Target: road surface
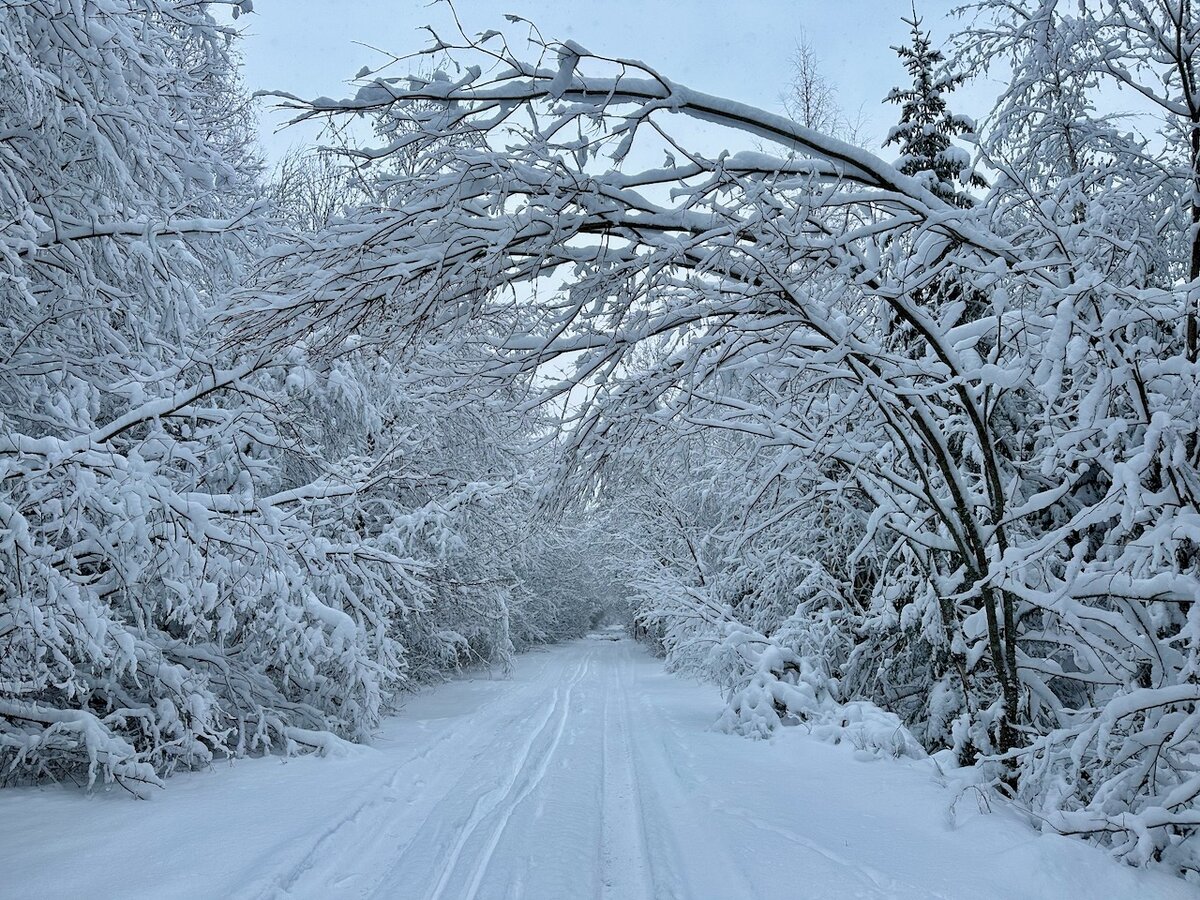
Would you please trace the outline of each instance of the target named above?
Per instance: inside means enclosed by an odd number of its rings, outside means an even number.
[[[246,760],[176,777],[150,802],[133,802],[120,790],[88,798],[62,787],[0,791],[0,896],[24,897],[469,898],[849,898],[1188,897],[1194,889],[1170,877],[1130,870],[1077,841],[1037,834],[1006,810],[983,814],[978,797],[941,787],[931,761],[860,760],[851,748],[820,743],[797,727],[766,743],[712,732],[721,701],[715,690],[665,673],[661,662],[634,643],[610,633],[521,656],[512,675],[458,680],[417,694],[384,727],[376,745],[336,759]]]

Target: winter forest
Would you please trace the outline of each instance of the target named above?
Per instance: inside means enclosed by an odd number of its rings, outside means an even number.
[[[817,853],[777,794],[807,791],[792,773],[828,764],[832,805],[867,784],[899,823],[929,815],[937,840],[982,847],[1001,831],[1072,885],[1094,867],[1100,896],[1187,896],[1200,882],[1200,10],[1189,0],[977,0],[936,21],[908,2],[878,5],[907,35],[901,46],[862,46],[896,74],[876,91],[892,127],[871,137],[845,113],[831,72],[794,22],[797,51],[771,109],[687,87],[651,60],[542,31],[533,17],[450,13],[455,27],[415,31],[426,8],[410,9],[412,45],[369,50],[320,97],[245,86],[241,34],[269,13],[246,0],[6,0],[0,21],[0,860],[58,858],[48,836],[93,823],[97,833],[62,846],[99,852],[115,824],[174,810],[181,855],[189,817],[228,782],[248,796],[282,772],[346,785],[393,751],[433,778],[474,730],[487,783],[456,780],[415,819],[406,774],[306,833],[308,862],[241,886],[249,896],[568,897],[513,874],[534,801],[596,756],[596,896],[1043,896],[1040,881],[944,886],[858,859],[848,837]],[[368,845],[407,870],[342,886],[333,849]],[[256,137],[262,115],[288,121],[305,143],[274,159]],[[34,860],[0,896],[53,896],[56,874]],[[125,880],[110,896],[230,896],[210,882],[171,890]],[[714,872],[699,879],[663,860],[703,849]],[[991,106],[971,109],[964,86],[984,77],[996,88]],[[935,790],[928,814],[895,798]],[[438,732],[437,698],[462,721]],[[947,827],[950,806],[971,823]]]

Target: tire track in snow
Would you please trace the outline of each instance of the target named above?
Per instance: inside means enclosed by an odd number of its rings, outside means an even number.
[[[630,744],[631,724],[626,685],[621,673],[622,664],[613,664],[605,695],[602,729],[601,806],[602,828],[600,896],[614,900],[630,900],[637,897],[653,898],[659,896],[653,874],[653,861],[647,842],[644,804]],[[618,709],[615,722],[610,712],[614,702]]]
[[[498,825],[494,828],[487,844],[473,871],[473,876],[466,895],[466,900],[472,900],[476,897],[487,869],[493,858],[497,846],[507,828],[516,809],[542,782],[552,759],[560,744],[570,712],[570,701],[575,686],[585,679],[591,667],[592,656],[589,652],[581,669],[567,686],[561,706],[562,712],[550,744],[537,763],[533,778],[528,781],[516,797],[508,804]]]
[[[722,836],[696,825],[708,821],[680,772],[679,759],[686,751],[685,745],[667,747],[663,713],[643,695],[638,696],[638,709],[650,720],[639,727],[630,711],[631,750],[635,776],[639,773],[648,780],[649,789],[639,795],[647,801],[654,828],[661,836],[657,853],[648,854],[656,898],[665,896],[685,900],[695,897],[711,896],[729,900],[736,898],[758,899],[742,860],[734,857],[721,843]],[[625,673],[633,670],[635,644],[624,644],[620,665]],[[704,879],[698,891],[694,879],[698,876]],[[673,860],[666,867],[659,864],[665,859]],[[686,834],[680,825],[690,828]]]
[[[322,871],[322,866],[330,860],[350,856],[367,857],[381,844],[394,837],[394,832],[386,827],[376,827],[364,841],[359,834],[368,824],[390,821],[392,816],[381,815],[387,808],[400,800],[398,789],[404,776],[412,774],[409,768],[426,760],[447,745],[457,741],[465,732],[470,735],[479,733],[479,720],[464,716],[460,721],[448,726],[431,741],[384,770],[388,777],[382,786],[374,780],[354,795],[360,799],[346,815],[340,817],[309,844],[301,858],[281,871],[257,881],[263,887],[250,887],[236,896],[269,900],[295,896],[298,888],[301,896],[313,896],[341,888],[358,875]],[[548,668],[551,661],[547,658],[537,672],[538,677]],[[519,716],[505,717],[504,724],[514,723]]]
[[[590,667],[590,653],[580,663],[570,677],[565,692],[561,686],[556,686],[553,697],[538,725],[522,748],[506,782],[499,788],[477,798],[468,821],[460,831],[428,900],[440,900],[447,888],[467,844],[485,820],[509,801],[500,822],[494,829],[494,839],[489,841],[484,855],[477,860],[473,872],[486,867],[499,840],[499,834],[507,824],[517,803],[525,797],[524,793],[516,800],[510,800],[522,775],[529,767],[534,748],[552,727],[551,724],[561,710],[554,736],[541,759],[548,766],[549,758],[557,747],[569,708],[570,693]],[[402,864],[399,859],[393,869]]]

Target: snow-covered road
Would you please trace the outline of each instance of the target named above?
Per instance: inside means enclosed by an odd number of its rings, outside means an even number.
[[[476,677],[423,691],[386,724],[376,746],[338,759],[246,760],[208,772],[175,777],[152,802],[133,802],[120,790],[87,798],[62,787],[0,791],[0,897],[169,897],[590,898],[1053,897],[1195,897],[1194,888],[1162,875],[1129,870],[1079,842],[1036,834],[1005,812],[981,815],[977,798],[940,787],[930,762],[862,761],[847,747],[822,744],[794,728],[770,742],[754,742],[710,731],[721,704],[715,690],[664,674],[662,664],[629,640],[599,636],[522,656],[511,678]]]

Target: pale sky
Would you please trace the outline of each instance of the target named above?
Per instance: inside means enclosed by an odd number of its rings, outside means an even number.
[[[900,19],[911,14],[910,0],[752,0],[740,3],[697,0],[654,2],[623,0],[456,0],[455,9],[469,34],[497,28],[512,37],[524,37],[528,29],[505,22],[504,13],[516,13],[536,22],[547,39],[572,39],[592,51],[645,61],[668,77],[690,87],[776,111],[791,74],[789,58],[802,34],[817,51],[826,76],[837,86],[840,105],[853,117],[861,105],[874,150],[896,118],[898,109],[881,101],[893,86],[905,83],[906,75],[890,46],[906,41],[908,28]],[[361,67],[380,62],[381,56],[356,41],[402,55],[426,46],[423,23],[448,31],[449,10],[442,4],[380,0],[255,0],[255,13],[238,21],[244,32],[245,77],[249,89],[282,89],[306,97],[351,95],[347,83]],[[939,46],[956,24],[947,12],[963,0],[919,0],[916,8]],[[996,86],[981,82],[962,88],[951,101],[954,110],[981,119],[987,112]],[[262,130],[265,149],[274,158],[292,145],[311,140],[311,132],[289,131],[274,135],[274,118],[269,111]]]

